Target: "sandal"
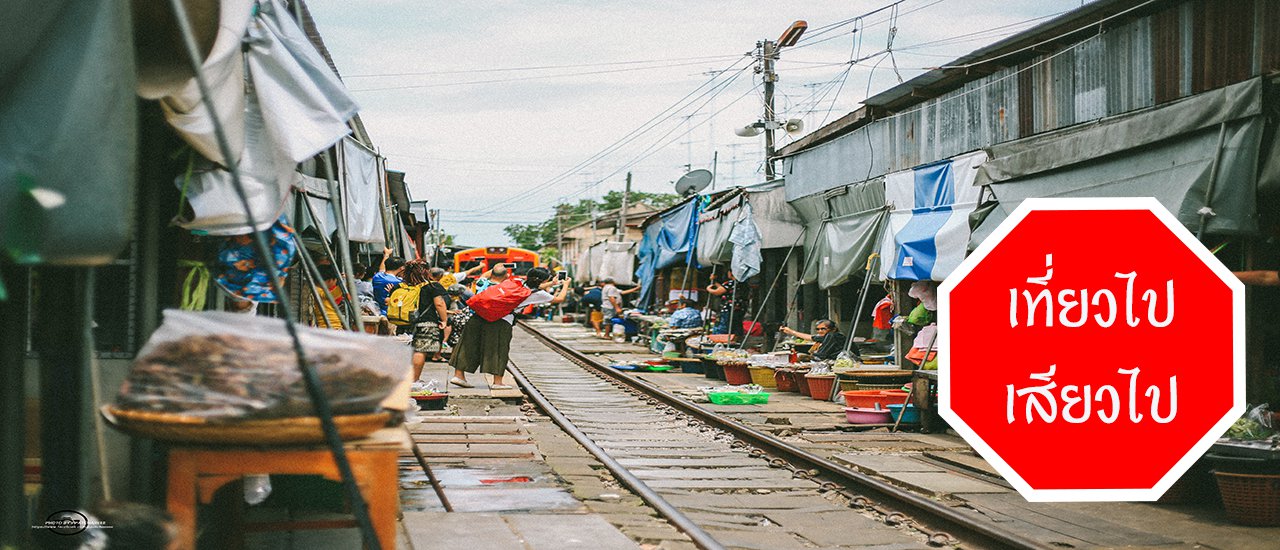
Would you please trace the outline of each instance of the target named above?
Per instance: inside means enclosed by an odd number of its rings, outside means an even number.
[[[511,390],[515,388],[510,385],[504,385],[490,385],[488,389],[495,390]]]
[[[473,386],[472,384],[461,378],[455,377],[450,378],[449,383],[463,388],[472,388]]]

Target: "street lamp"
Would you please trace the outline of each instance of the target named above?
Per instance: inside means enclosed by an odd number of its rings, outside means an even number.
[[[742,137],[752,137],[765,133],[765,158],[766,180],[775,180],[775,173],[771,159],[774,154],[774,130],[784,129],[790,133],[797,133],[803,130],[803,123],[798,119],[792,119],[783,123],[775,119],[774,106],[774,83],[779,79],[773,68],[781,48],[794,46],[807,28],[807,22],[798,20],[785,30],[777,41],[762,41],[757,43],[759,66],[756,71],[761,73],[764,86],[765,111],[762,118],[755,123],[735,130],[735,134]]]

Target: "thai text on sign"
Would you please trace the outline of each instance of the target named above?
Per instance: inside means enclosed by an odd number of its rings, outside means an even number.
[[[1059,419],[1072,424],[1085,423],[1095,414],[1104,423],[1111,424],[1119,419],[1123,410],[1128,421],[1137,424],[1148,418],[1157,423],[1169,423],[1177,416],[1177,375],[1168,377],[1168,387],[1164,390],[1166,412],[1159,412],[1162,388],[1153,384],[1140,391],[1139,376],[1141,367],[1117,368],[1116,372],[1121,378],[1128,376],[1126,393],[1124,380],[1119,382],[1121,389],[1112,384],[1086,385],[1067,384],[1060,387],[1054,379],[1058,365],[1052,363],[1046,372],[1028,375],[1030,380],[1041,385],[1021,387],[1007,384],[1006,422],[1013,425],[1018,419],[1016,402],[1023,400],[1025,413],[1022,417],[1028,425],[1036,420],[1052,424]],[[1049,286],[1053,276],[1053,254],[1045,254],[1046,271],[1042,276],[1026,278],[1027,285],[1039,285],[1040,290],[1009,288],[1009,322],[1011,328],[1035,326],[1037,318],[1043,311],[1042,324],[1051,327],[1056,319],[1061,326],[1076,328],[1091,322],[1106,329],[1114,324],[1120,311],[1124,311],[1124,323],[1133,328],[1144,322],[1156,328],[1165,328],[1173,321],[1175,313],[1174,280],[1165,280],[1163,298],[1155,287],[1142,289],[1140,300],[1146,305],[1146,316],[1142,315],[1142,308],[1135,309],[1137,271],[1114,274],[1124,289],[1096,288],[1060,289],[1055,293]],[[1162,302],[1164,311],[1158,316],[1157,309]],[[1090,317],[1090,305],[1097,311]],[[1124,306],[1118,305],[1117,294]]]

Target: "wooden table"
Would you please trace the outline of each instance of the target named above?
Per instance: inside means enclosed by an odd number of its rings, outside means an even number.
[[[947,427],[945,422],[938,413],[937,392],[938,378],[936,370],[918,370],[913,372],[913,403],[920,412],[922,431],[926,433],[943,432]]]
[[[334,481],[342,481],[329,449],[321,444],[303,446],[261,447],[226,447],[172,446],[169,451],[167,508],[180,529],[181,548],[195,548],[197,509],[199,504],[209,504],[218,489],[249,474],[318,475]],[[366,439],[347,441],[344,447],[354,475],[364,498],[377,536],[383,548],[396,548],[395,524],[398,514],[398,454],[410,446],[407,430],[402,426],[380,430]]]

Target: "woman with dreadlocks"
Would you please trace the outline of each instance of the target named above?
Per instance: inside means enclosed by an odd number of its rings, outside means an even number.
[[[416,259],[405,263],[402,277],[406,285],[421,286],[417,311],[414,317],[415,324],[412,343],[414,351],[412,359],[414,381],[419,381],[428,353],[433,354],[433,360],[440,361],[441,346],[444,328],[447,324],[448,316],[446,301],[447,291],[437,282],[444,272],[441,268],[430,268],[423,259]]]

